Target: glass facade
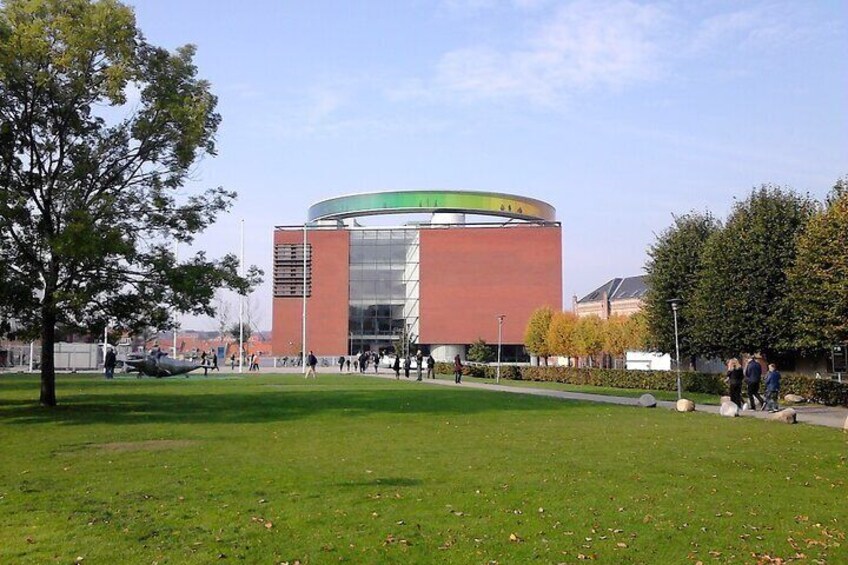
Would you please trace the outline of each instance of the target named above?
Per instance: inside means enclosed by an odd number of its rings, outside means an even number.
[[[365,350],[376,351],[392,348],[396,341],[415,340],[418,334],[419,298],[419,238],[417,229],[384,228],[376,229],[353,230],[350,235],[349,280],[349,355]]]

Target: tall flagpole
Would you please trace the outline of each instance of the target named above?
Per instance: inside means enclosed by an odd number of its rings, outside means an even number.
[[[243,372],[244,334],[243,329],[244,301],[244,296],[239,293],[239,349],[238,353],[239,361],[239,373]],[[240,254],[239,273],[242,278],[244,275],[244,219],[242,219],[240,225]]]
[[[307,317],[307,255],[308,251],[307,230],[307,223],[304,223],[303,228],[303,290],[302,294],[303,298],[302,307],[302,367],[304,374],[306,373],[307,353],[306,331]]]

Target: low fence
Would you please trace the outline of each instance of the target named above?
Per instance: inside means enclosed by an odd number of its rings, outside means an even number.
[[[54,363],[56,371],[98,371],[103,369],[103,353],[102,344],[76,343],[69,343],[61,342],[54,345]],[[41,353],[41,345],[10,344],[0,346],[0,367],[9,370],[18,372],[32,369],[36,370],[40,369]],[[123,360],[129,348],[125,346],[118,346],[117,350],[118,358]]]

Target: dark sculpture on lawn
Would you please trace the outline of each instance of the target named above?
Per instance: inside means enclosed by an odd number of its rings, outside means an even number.
[[[127,366],[134,370],[138,371],[140,375],[145,375],[159,378],[185,374],[202,366],[201,364],[191,361],[185,361],[172,359],[163,354],[158,352],[138,356],[128,357],[125,362]]]

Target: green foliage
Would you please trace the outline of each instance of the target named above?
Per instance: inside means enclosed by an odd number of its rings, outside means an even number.
[[[577,356],[577,350],[574,339],[574,335],[578,320],[577,316],[572,312],[558,312],[553,315],[551,320],[546,338],[548,349],[552,355],[571,357]]]
[[[574,385],[660,391],[676,391],[676,373],[671,371],[645,371],[597,368],[539,367],[519,365],[501,365],[501,379],[520,381],[550,382]],[[828,405],[848,407],[848,384],[828,379],[819,379],[804,375],[783,373],[781,383],[781,396],[792,393],[800,395],[812,402]],[[680,374],[684,392],[726,396],[728,389],[724,375],[685,371]],[[463,374],[470,377],[484,379],[495,379],[496,367],[485,365],[464,365]],[[453,374],[453,363],[437,363],[436,370],[438,374]]]
[[[674,354],[675,348],[673,314],[668,301],[675,298],[682,300],[678,313],[680,348],[682,357],[690,357],[702,352],[693,341],[692,331],[693,325],[691,309],[695,288],[698,283],[702,252],[708,239],[720,229],[720,223],[709,213],[693,212],[674,218],[674,224],[659,235],[656,242],[648,249],[649,260],[646,265],[648,291],[645,298],[643,310],[647,328],[647,339],[656,351]]]
[[[745,352],[761,352],[768,358],[792,348],[795,334],[786,273],[795,261],[795,243],[798,235],[816,208],[814,202],[785,188],[765,186],[753,191],[747,199],[736,204],[724,228],[711,236],[704,247],[701,258],[700,278],[687,313],[686,325],[690,324],[699,353],[729,357]]]
[[[625,326],[625,349],[628,351],[644,351],[652,349],[647,323],[647,317],[643,310],[630,316],[627,320]]]
[[[584,317],[578,319],[574,333],[574,337],[575,353],[581,357],[587,357],[592,364],[594,356],[603,351],[604,341],[604,323],[598,316],[592,315]]]
[[[797,394],[812,402],[828,405],[848,407],[848,383],[841,383],[835,380],[810,377],[806,375],[789,374],[782,374],[780,395]]]
[[[629,348],[630,340],[628,324],[628,318],[620,315],[615,315],[602,322],[602,340],[604,352],[617,357],[622,357]]]
[[[550,324],[554,313],[550,307],[543,307],[534,311],[531,315],[525,333],[525,337],[524,341],[526,349],[533,355],[544,358],[552,354],[548,348],[547,337]]]
[[[496,359],[496,353],[493,352],[491,346],[487,345],[483,339],[477,339],[469,348],[467,355],[468,360],[473,362],[488,363]]]
[[[249,324],[243,324],[240,329],[240,326],[238,323],[233,323],[228,329],[228,334],[235,340],[239,340],[241,334],[246,343],[252,335],[253,330]]]
[[[796,263],[789,268],[790,301],[794,307],[794,323],[798,333],[797,344],[806,349],[825,349],[835,344],[848,342],[848,179],[840,179],[836,184],[824,209],[811,219],[798,239]]]
[[[549,367],[528,367],[522,369],[522,379],[534,381],[568,383],[566,384],[602,386],[631,389],[664,390],[676,390],[676,373],[669,371],[642,371],[615,369]],[[682,372],[681,379],[684,391],[721,395],[726,393],[727,388],[722,375],[691,372]]]
[[[174,311],[211,315],[214,289],[224,286],[243,292],[262,278],[259,269],[251,268],[246,278],[239,277],[234,255],[211,261],[201,252],[179,263],[173,252],[173,242],[189,243],[232,204],[235,194],[219,187],[188,196],[183,185],[195,160],[204,154],[215,155],[215,136],[220,120],[208,82],[197,78],[193,46],[180,47],[173,53],[148,43],[137,28],[132,10],[116,1],[60,0],[31,1],[9,0],[0,5],[0,263],[5,280],[0,287],[0,314],[16,317],[33,335],[40,330],[42,345],[42,404],[55,405],[53,346],[57,324],[100,330],[111,320],[127,331],[149,326],[168,328]],[[126,105],[128,91],[138,92],[138,99]]]

